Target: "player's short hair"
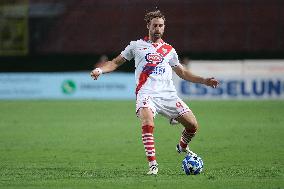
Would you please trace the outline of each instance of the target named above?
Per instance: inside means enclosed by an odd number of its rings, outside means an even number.
[[[164,14],[159,10],[154,10],[156,11],[151,11],[146,13],[145,16],[144,20],[145,20],[147,24],[149,24],[153,18],[161,18],[165,21],[166,20]]]

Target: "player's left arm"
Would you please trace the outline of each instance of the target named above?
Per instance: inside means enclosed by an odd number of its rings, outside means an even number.
[[[194,83],[199,83],[204,84],[213,88],[215,88],[219,85],[219,81],[213,77],[208,78],[204,78],[196,75],[191,72],[191,71],[180,64],[178,66],[174,67],[173,68],[173,69],[178,76],[183,79]]]

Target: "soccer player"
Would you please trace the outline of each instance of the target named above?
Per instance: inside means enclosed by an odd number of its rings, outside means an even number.
[[[196,83],[200,83],[214,88],[218,86],[219,82],[214,78],[205,78],[195,75],[189,70],[185,68],[180,64],[177,53],[173,47],[162,40],[165,27],[165,17],[161,11],[157,10],[146,13],[145,18],[148,30],[148,36],[142,39],[131,41],[129,45],[115,58],[96,68],[90,73],[93,79],[97,80],[100,75],[104,73],[112,72],[125,62],[134,58],[135,62],[136,92],[136,115],[141,119],[142,139],[149,164],[149,172],[146,174],[156,175],[158,172],[158,165],[155,154],[154,135],[153,136],[154,126],[154,119],[156,114],[160,114],[170,119],[174,119],[184,126],[179,142],[176,147],[177,152],[180,153],[184,152],[186,153],[195,154],[189,150],[188,144],[195,135],[197,131],[198,127],[197,121],[193,113],[189,108],[178,96],[172,80],[172,70],[180,77],[185,80]]]

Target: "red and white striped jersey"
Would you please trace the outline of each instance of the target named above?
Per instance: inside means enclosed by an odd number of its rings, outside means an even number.
[[[131,41],[129,45],[121,52],[121,56],[125,58],[126,60],[130,60],[134,58],[135,62],[135,68],[136,90],[136,95],[144,94],[148,94],[154,96],[163,96],[167,97],[176,95],[176,90],[173,84],[172,77],[172,67],[176,67],[180,64],[179,61],[178,56],[174,48],[170,44],[165,43],[162,39],[160,43],[154,44],[146,37],[136,41]]]

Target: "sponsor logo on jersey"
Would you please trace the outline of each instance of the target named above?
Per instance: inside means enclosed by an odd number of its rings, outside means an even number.
[[[159,75],[161,75],[165,73],[166,68],[163,66],[159,66],[155,67],[155,68],[152,72],[152,74]]]
[[[160,54],[156,53],[147,53],[145,57],[146,61],[149,63],[155,64],[159,64],[159,63],[163,62],[164,59]]]

